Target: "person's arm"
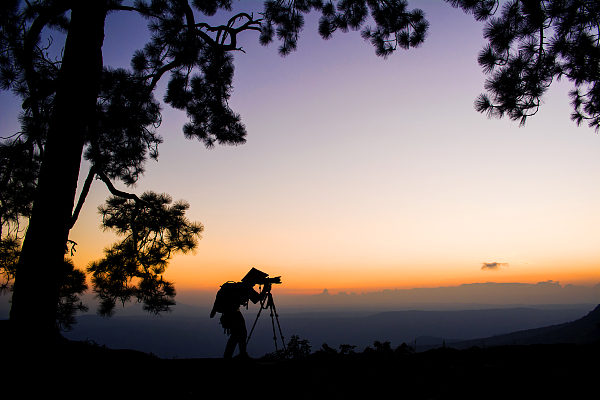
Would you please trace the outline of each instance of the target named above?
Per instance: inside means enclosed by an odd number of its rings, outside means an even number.
[[[264,283],[263,289],[260,295],[261,295],[261,299],[264,299],[270,291],[271,289],[271,283],[269,282],[265,284]]]
[[[250,288],[249,293],[249,299],[255,304],[258,302],[263,300],[267,295],[267,294],[271,289],[271,285],[270,283],[266,283],[263,287],[261,293],[256,292],[253,288]]]

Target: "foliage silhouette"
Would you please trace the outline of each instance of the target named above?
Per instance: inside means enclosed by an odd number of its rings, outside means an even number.
[[[73,262],[69,259],[65,258],[61,272],[59,298],[57,310],[56,325],[60,330],[65,332],[71,330],[76,322],[75,316],[77,312],[88,312],[88,307],[82,304],[79,296],[88,289],[85,272],[75,268]]]
[[[272,353],[268,353],[260,358],[264,360],[300,359],[308,357],[311,354],[310,349],[309,341],[305,339],[300,339],[298,335],[293,335],[284,349],[280,349]]]
[[[329,355],[334,355],[338,354],[338,351],[335,349],[331,347],[326,343],[323,343],[321,348],[315,352],[316,354]]]
[[[195,249],[204,227],[196,222],[190,222],[184,215],[189,206],[188,202],[178,201],[173,204],[170,195],[146,192],[140,198],[147,206],[142,208],[134,201],[118,197],[110,197],[104,206],[99,207],[99,211],[102,216],[102,225],[105,230],[110,230],[125,238],[104,250],[105,257],[90,264],[86,270],[92,275],[92,282],[96,296],[102,301],[98,313],[104,316],[113,315],[116,301],[120,301],[124,304],[133,298],[143,303],[143,309],[156,314],[166,311],[174,304],[175,289],[172,283],[163,279],[162,275],[168,265],[168,260],[176,253],[187,253]]]
[[[407,344],[404,342],[395,349],[394,350],[394,354],[397,356],[404,356],[406,355],[415,353],[415,347]]]
[[[415,347],[407,344],[404,342],[394,349],[392,349],[390,340],[382,342],[377,340],[373,342],[373,347],[368,346],[361,352],[355,352],[356,345],[343,344],[339,346],[340,350],[339,352],[334,348],[325,343],[322,344],[321,348],[312,353],[310,351],[309,340],[300,340],[298,336],[293,336],[288,344],[286,349],[281,349],[275,352],[264,355],[261,359],[270,360],[295,359],[299,359],[311,356],[332,358],[339,357],[344,357],[349,355],[373,358],[403,358],[408,355],[416,353]]]
[[[498,0],[445,0],[453,6],[473,14],[477,20],[487,21],[483,35],[489,42],[479,54],[478,60],[485,73],[490,76],[485,83],[486,94],[480,95],[475,102],[475,109],[492,117],[501,118],[506,115],[512,120],[519,120],[521,125],[525,124],[527,118],[537,112],[543,100],[543,96],[553,81],[565,77],[576,86],[570,93],[573,110],[571,119],[579,125],[585,122],[597,132],[600,128],[600,27],[600,3],[596,1],[566,0],[551,0],[533,1],[513,0],[502,3],[500,17],[492,17],[500,7]]]
[[[2,276],[2,281],[0,284],[0,294],[12,292],[12,283],[15,275],[21,247],[21,241],[15,236],[6,236],[0,243],[0,273]]]
[[[169,76],[164,102],[177,109],[185,110],[190,120],[183,128],[185,138],[199,140],[208,148],[220,145],[239,145],[245,142],[246,130],[239,116],[227,104],[232,92],[233,52],[242,50],[237,43],[238,35],[248,31],[260,32],[259,41],[266,46],[276,37],[281,42],[280,53],[286,55],[296,49],[305,14],[313,10],[321,13],[320,35],[327,40],[337,30],[362,30],[362,35],[374,45],[378,55],[386,57],[398,48],[417,47],[426,37],[427,25],[421,10],[409,11],[405,1],[266,1],[260,18],[244,13],[233,14],[226,24],[213,26],[198,20],[198,15],[212,16],[219,10],[233,11],[233,0],[135,0],[132,5],[124,5],[122,0],[100,0],[91,2],[6,0],[0,4],[0,89],[9,90],[22,99],[21,131],[4,139],[0,146],[1,226],[14,235],[21,220],[28,220],[14,286],[11,320],[19,324],[35,323],[39,329],[54,326],[59,286],[56,275],[64,258],[63,250],[95,177],[102,180],[113,196],[127,199],[148,212],[152,209],[139,196],[116,189],[113,182],[119,181],[131,187],[144,172],[145,161],[158,158],[158,145],[163,141],[156,131],[161,121],[160,106],[153,93],[159,80],[165,75]],[[132,55],[130,71],[102,65],[105,16],[113,12],[135,13],[147,19],[152,40]],[[121,277],[121,284],[95,287],[96,293],[102,293],[103,313],[111,314],[110,303],[134,296],[125,283],[129,278],[150,282],[148,291],[158,293],[143,300],[149,312],[167,309],[175,291],[155,273],[146,273],[142,279],[134,268],[128,268],[129,277]],[[44,43],[41,34],[45,28],[65,33],[66,39],[60,58],[49,57],[52,38]],[[83,158],[90,160],[91,168],[77,200],[76,196],[79,170]],[[125,253],[126,242],[106,252],[108,258],[116,257],[115,252],[131,261],[145,256]],[[365,27],[369,14],[374,18],[376,28]],[[159,256],[157,268],[162,268],[164,259]],[[27,317],[35,312],[38,316],[34,322]],[[156,268],[140,262],[147,271]],[[3,231],[0,237],[3,241],[10,236]],[[134,236],[136,227],[132,224],[130,234]],[[94,285],[106,281],[96,278]],[[16,276],[11,273],[4,276],[11,279]]]
[[[75,314],[78,312],[87,312],[89,308],[81,303],[80,299],[80,295],[87,290],[85,272],[75,268],[73,262],[69,258],[65,258],[61,267],[57,273],[60,286],[56,314],[56,327],[60,330],[65,332],[71,330],[76,323]],[[13,289],[13,278],[16,273],[16,267],[21,249],[21,240],[15,236],[7,236],[4,240],[0,241],[0,271],[3,277],[0,287],[0,293],[10,293]]]
[[[391,354],[392,352],[391,346],[391,342],[387,341],[384,342],[376,341],[374,343],[375,350],[384,354]]]
[[[355,353],[354,349],[356,348],[356,345],[342,344],[339,346],[340,352],[340,354],[351,354]]]
[[[388,341],[382,342],[375,340],[373,346],[374,348],[367,346],[363,352],[363,354],[371,356],[384,357],[390,357],[394,355],[394,352],[391,347],[391,342]]]
[[[279,48],[279,54],[286,56],[296,50],[299,33],[304,25],[304,14],[313,9],[321,12],[318,31],[322,38],[330,39],[335,31],[339,29],[344,32],[361,30],[361,36],[373,45],[378,56],[387,57],[399,48],[406,49],[420,46],[426,38],[428,26],[429,26],[421,9],[407,10],[408,5],[407,1],[351,1],[325,2],[317,0],[291,1],[278,1],[270,0],[265,2],[265,9],[263,15],[264,20],[261,26],[260,42],[264,45],[271,43],[275,34],[282,43]],[[376,24],[375,29],[365,24],[370,15]]]

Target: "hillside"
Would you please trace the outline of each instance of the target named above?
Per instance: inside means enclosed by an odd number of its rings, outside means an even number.
[[[501,335],[494,336],[465,341],[454,341],[446,342],[446,346],[458,349],[464,349],[474,345],[481,346],[523,345],[540,344],[556,344],[563,343],[586,344],[597,343],[600,339],[600,304],[595,309],[585,316],[574,321],[535,329],[523,330]],[[420,350],[439,347],[439,341],[436,344],[423,347]]]

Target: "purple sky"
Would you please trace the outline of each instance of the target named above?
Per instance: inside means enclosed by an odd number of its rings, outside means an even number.
[[[337,33],[327,42],[317,35],[318,14],[309,15],[297,51],[284,59],[277,55],[277,42],[267,48],[258,45],[258,32],[246,32],[240,41],[246,53],[236,53],[234,91],[229,105],[241,115],[249,133],[245,146],[205,149],[201,143],[184,140],[181,128],[186,121],[185,114],[165,106],[160,134],[165,138],[158,163],[148,162],[147,173],[133,190],[139,194],[147,190],[169,193],[175,199],[185,199],[191,203],[189,217],[206,225],[196,256],[175,257],[167,274],[182,288],[214,288],[224,281],[240,279],[251,266],[282,277],[287,291],[346,291],[450,285],[485,281],[534,283],[549,280],[590,285],[600,282],[600,153],[599,135],[586,127],[577,128],[569,119],[568,81],[553,85],[539,113],[522,128],[508,120],[490,120],[473,109],[473,100],[482,92],[485,78],[476,60],[484,41],[480,22],[439,0],[412,1],[410,6],[423,8],[430,23],[429,35],[422,48],[396,52],[386,60],[376,57],[374,50],[357,32]],[[97,180],[70,238],[79,243],[74,261],[79,268],[102,256],[102,249],[115,239],[110,233],[102,233],[96,208],[109,193]],[[132,52],[147,41],[146,21],[131,13],[119,12],[108,17],[104,50],[105,65],[128,67]],[[0,94],[2,137],[18,131],[18,102],[5,92]],[[261,1],[243,1],[233,9],[260,12]],[[497,263],[498,268],[482,268],[483,264]],[[166,80],[156,94],[161,100]],[[213,20],[229,17],[219,13]],[[82,164],[82,177],[89,166]]]

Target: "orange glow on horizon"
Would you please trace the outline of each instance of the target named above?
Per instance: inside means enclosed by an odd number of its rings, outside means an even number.
[[[358,294],[386,290],[458,286],[465,284],[493,282],[500,283],[525,283],[534,284],[551,280],[557,281],[563,286],[569,284],[585,286],[593,286],[600,283],[600,268],[592,263],[574,268],[549,268],[544,274],[537,271],[519,271],[515,268],[497,271],[483,271],[477,265],[467,274],[459,269],[437,270],[421,267],[411,269],[403,268],[393,273],[388,272],[385,276],[371,275],[367,267],[363,270],[349,267],[345,272],[342,267],[330,268],[315,268],[323,272],[314,274],[314,267],[309,271],[298,268],[281,268],[253,265],[245,267],[221,265],[215,268],[198,267],[190,269],[189,267],[172,265],[164,276],[174,281],[177,290],[198,290],[215,291],[223,282],[240,280],[250,268],[255,267],[273,276],[282,276],[282,284],[274,286],[274,290],[280,293],[292,295],[312,295],[322,293],[325,288],[332,294],[340,292],[354,292]]]
[[[272,252],[260,263],[263,253],[252,257],[252,261],[245,261],[243,250],[239,256],[222,246],[212,244],[210,237],[202,240],[200,248],[196,255],[179,255],[173,258],[164,276],[175,283],[176,289],[180,291],[202,291],[215,292],[225,281],[238,281],[253,267],[275,276],[282,276],[282,283],[274,288],[275,292],[291,295],[310,295],[322,293],[325,288],[331,293],[346,292],[364,293],[386,290],[459,286],[463,284],[492,282],[503,283],[536,283],[550,280],[557,281],[563,286],[567,284],[593,286],[600,283],[600,264],[591,257],[574,260],[515,261],[501,257],[481,258],[456,258],[446,261],[430,256],[427,263],[416,259],[401,262],[387,262],[380,258],[336,261],[328,260],[318,263],[311,263],[304,260],[292,261],[296,256],[293,252],[287,259],[284,252]],[[115,238],[94,227],[77,236],[79,245],[73,259],[77,268],[84,269],[89,262],[103,257],[101,248],[93,243],[103,243],[108,246]],[[482,270],[481,266],[484,261],[508,262],[508,266],[502,266],[497,270]]]

